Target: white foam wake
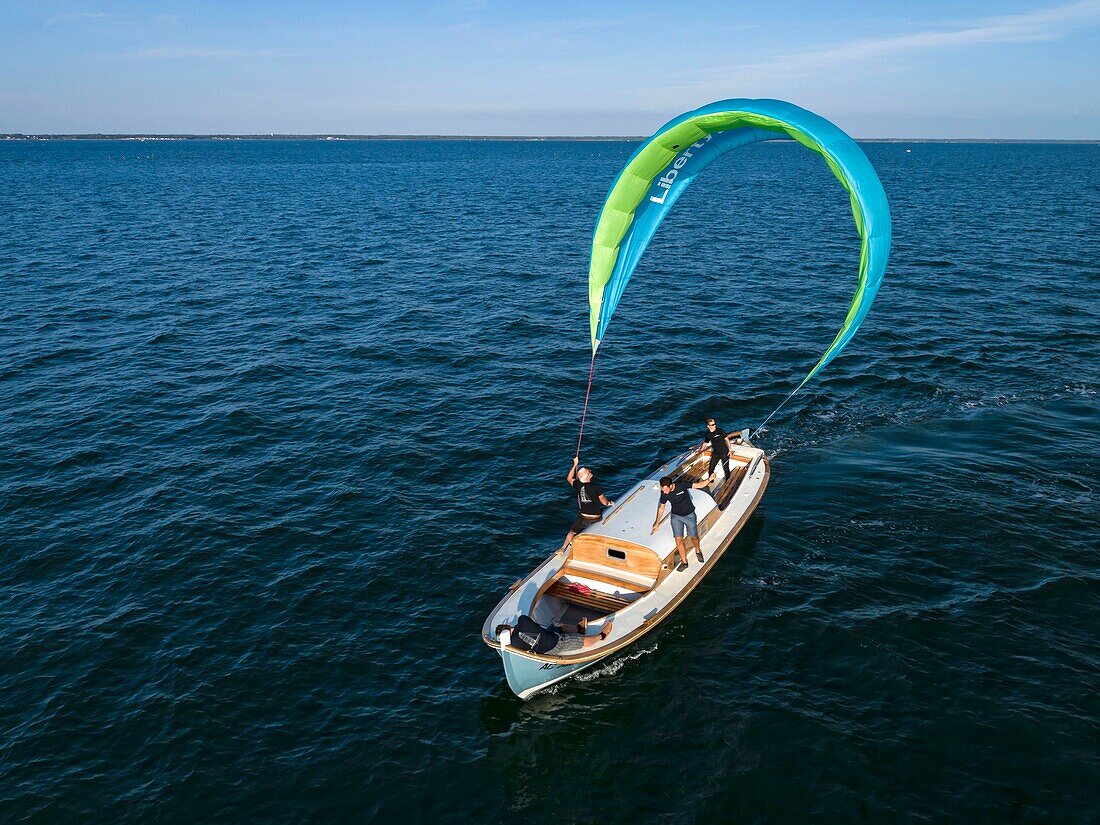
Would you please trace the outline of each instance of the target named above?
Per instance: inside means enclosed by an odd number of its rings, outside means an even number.
[[[582,672],[576,675],[575,680],[586,682],[600,678],[614,676],[629,662],[656,651],[659,645],[655,642],[651,647],[643,648],[639,647],[607,663],[592,670]]]

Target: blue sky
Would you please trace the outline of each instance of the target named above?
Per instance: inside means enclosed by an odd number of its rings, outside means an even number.
[[[822,113],[857,137],[1100,138],[1100,0],[1069,2],[847,2],[646,2],[619,3],[471,0],[431,2],[117,2],[113,0],[0,1],[0,132],[364,133],[646,135],[671,116],[712,100],[730,97],[781,97]]]

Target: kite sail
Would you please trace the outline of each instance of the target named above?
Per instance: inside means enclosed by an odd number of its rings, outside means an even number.
[[[870,162],[852,139],[830,121],[790,103],[776,100],[731,99],[712,103],[672,119],[638,147],[611,186],[594,231],[589,274],[589,290],[593,358],[605,336],[610,320],[640,259],[662,220],[691,181],[719,156],[735,148],[762,140],[791,139],[819,154],[848,193],[861,244],[857,288],[841,330],[792,395],[839,354],[855,334],[869,310],[883,278],[891,244],[891,221],[885,192]]]

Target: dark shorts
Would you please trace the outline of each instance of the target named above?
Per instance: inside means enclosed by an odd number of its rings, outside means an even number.
[[[602,519],[602,516],[587,518],[578,513],[578,514],[570,528],[570,532],[579,533],[588,526],[599,523]]]

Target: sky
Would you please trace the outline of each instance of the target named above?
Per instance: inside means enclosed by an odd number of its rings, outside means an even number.
[[[993,2],[962,0],[844,0],[628,2],[489,0],[310,2],[60,0],[0,1],[0,133],[236,133],[530,135],[646,135],[680,112],[732,96],[784,98],[824,115],[856,137],[1100,139],[1100,0]]]

